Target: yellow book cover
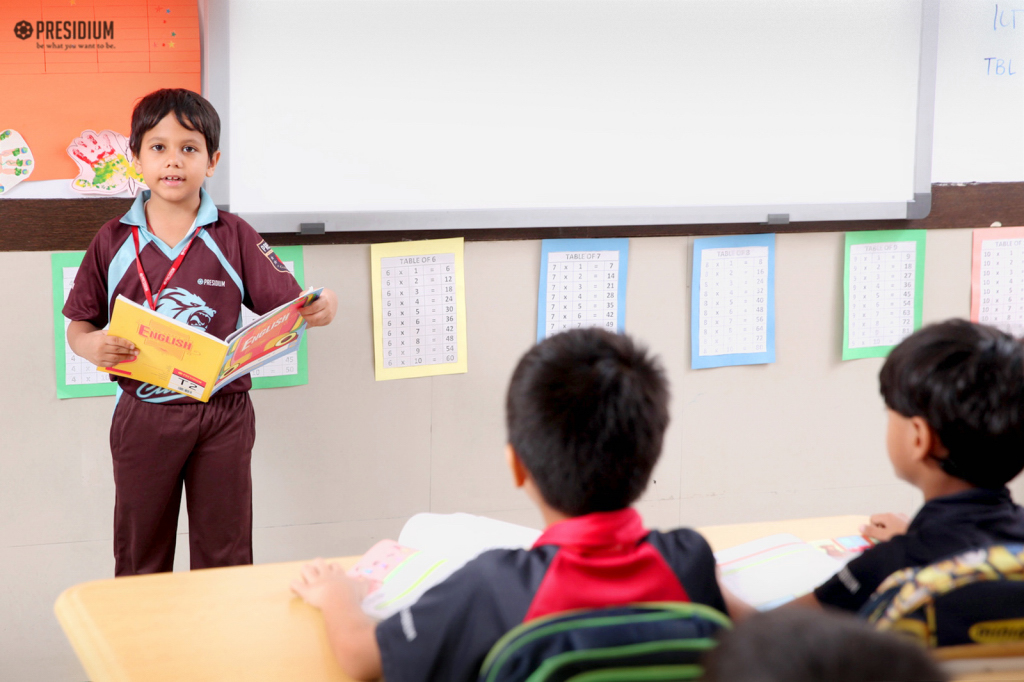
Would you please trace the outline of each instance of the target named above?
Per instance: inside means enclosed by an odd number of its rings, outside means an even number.
[[[221,340],[206,332],[155,312],[119,295],[115,302],[108,333],[131,341],[140,351],[134,360],[109,367],[98,367],[101,371],[166,388],[205,402],[224,385],[297,348],[306,330],[306,323],[300,312],[301,308],[317,299],[324,289],[309,289],[298,297],[280,306]]]
[[[140,351],[135,360],[99,370],[173,390],[205,402],[210,399],[229,344],[205,332],[150,310],[119,295],[116,299],[108,333],[131,341]]]

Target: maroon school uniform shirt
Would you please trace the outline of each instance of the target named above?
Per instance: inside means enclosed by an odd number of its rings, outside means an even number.
[[[201,190],[201,204],[193,227],[182,241],[172,248],[147,230],[144,206],[150,195],[149,190],[140,194],[127,214],[104,224],[90,244],[63,310],[64,316],[73,321],[86,321],[101,329],[107,325],[116,296],[120,295],[149,308],[137,268],[132,226],[138,226],[140,260],[154,296],[176,257],[192,242],[181,264],[157,300],[157,311],[223,339],[241,326],[241,308],[243,304],[261,315],[297,297],[302,290],[280,259],[253,228],[238,216],[218,210],[205,190]],[[135,398],[149,402],[191,403],[195,399],[125,377],[115,377],[121,389]],[[249,390],[252,379],[247,375],[226,385],[218,394],[230,394]]]

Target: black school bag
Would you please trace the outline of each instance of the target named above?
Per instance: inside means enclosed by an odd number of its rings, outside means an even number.
[[[494,645],[485,660],[479,678],[480,682],[634,682],[639,679],[657,681],[700,679],[704,671],[699,660],[704,653],[716,645],[715,635],[723,628],[731,628],[730,619],[720,612],[703,604],[672,602],[656,602],[604,608],[567,611],[532,620],[513,629]]]
[[[929,648],[978,643],[993,644],[1024,641],[1024,544],[1015,543],[970,550],[924,567],[904,569],[894,573],[883,582],[859,613],[878,629],[908,634]]]

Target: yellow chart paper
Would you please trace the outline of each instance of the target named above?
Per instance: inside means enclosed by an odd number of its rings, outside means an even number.
[[[464,240],[459,238],[371,245],[371,263],[376,381],[464,373],[468,371],[464,274]]]

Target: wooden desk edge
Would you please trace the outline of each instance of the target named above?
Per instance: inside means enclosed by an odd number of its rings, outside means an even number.
[[[104,640],[96,635],[96,625],[86,609],[82,607],[79,596],[82,589],[99,581],[92,581],[73,586],[63,591],[55,602],[54,609],[55,615],[78,658],[92,682],[128,682],[128,678],[116,664],[116,658],[112,653]]]

